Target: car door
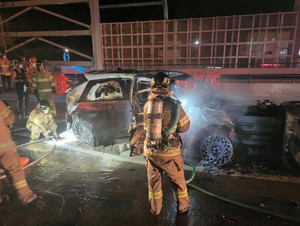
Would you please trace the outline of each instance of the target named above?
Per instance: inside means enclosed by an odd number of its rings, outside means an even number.
[[[78,106],[79,111],[78,116],[83,119],[90,122],[94,129],[99,142],[106,141],[110,141],[114,139],[128,136],[128,129],[131,119],[131,114],[130,92],[132,80],[128,78],[112,78],[110,79],[102,79],[89,81],[80,99]]]

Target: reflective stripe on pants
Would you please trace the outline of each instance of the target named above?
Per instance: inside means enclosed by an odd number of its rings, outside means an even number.
[[[160,211],[162,204],[162,172],[165,172],[167,176],[171,179],[173,190],[178,203],[178,211],[183,212],[187,211],[189,207],[189,199],[186,182],[185,181],[184,172],[183,168],[184,162],[180,154],[172,158],[146,158],[147,175],[148,179],[148,184],[149,194],[154,194],[153,198],[149,195],[149,200],[151,207],[151,211]],[[161,196],[158,195],[161,193]]]
[[[5,173],[10,182],[16,187],[18,196],[21,199],[31,193],[32,193],[31,189],[29,188],[27,183],[26,180],[24,172],[20,163],[19,156],[19,155],[16,150],[15,146],[13,146],[13,147],[4,151],[4,150],[0,151],[0,168],[5,169]]]

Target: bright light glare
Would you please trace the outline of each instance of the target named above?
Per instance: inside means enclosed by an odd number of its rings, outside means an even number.
[[[186,100],[180,100],[181,104],[181,105],[183,108],[187,107],[188,101]]]
[[[72,129],[70,129],[66,131],[61,133],[60,135],[59,133],[59,139],[56,143],[56,145],[59,145],[57,146],[62,145],[68,143],[70,143],[74,141],[78,141],[77,140],[73,133]]]
[[[194,44],[198,45],[199,43],[198,39],[197,41],[194,42]]]
[[[65,52],[68,52],[68,49],[65,49]]]

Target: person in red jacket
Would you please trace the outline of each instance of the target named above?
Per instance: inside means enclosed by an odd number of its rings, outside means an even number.
[[[19,153],[18,155],[14,142],[12,140],[9,128],[7,127],[12,127],[14,120],[14,115],[9,108],[4,102],[0,100],[0,135],[1,133],[0,140],[0,168],[3,169],[9,181],[13,184],[17,191],[18,196],[22,204],[26,205],[32,202],[37,199],[37,195],[32,192],[27,183],[23,169],[20,163]],[[0,193],[0,203],[2,203],[3,199]]]
[[[177,101],[171,98],[173,92],[169,89],[170,79],[168,75],[162,72],[160,72],[152,78],[151,85],[151,89],[146,103],[144,107],[144,129],[146,132],[146,138],[144,142],[144,155],[146,158],[146,163],[148,183],[148,198],[151,208],[151,213],[155,215],[159,215],[161,211],[162,207],[163,194],[162,189],[162,175],[163,171],[170,178],[175,196],[177,200],[177,205],[178,213],[182,214],[187,212],[189,207],[189,198],[183,170],[184,162],[181,153],[181,148],[182,144],[181,139],[178,133],[186,132],[189,128],[190,124],[190,120],[181,106],[179,101]]]

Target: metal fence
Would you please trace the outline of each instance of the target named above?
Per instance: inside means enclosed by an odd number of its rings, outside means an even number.
[[[233,16],[190,19],[136,22],[110,23],[101,24],[103,48],[104,68],[109,69],[117,66],[125,68],[147,69],[172,68],[199,68],[203,67],[226,68],[248,68],[271,67],[294,67],[292,60],[295,49],[296,32],[298,25],[298,12],[279,12],[281,13],[260,14]]]

